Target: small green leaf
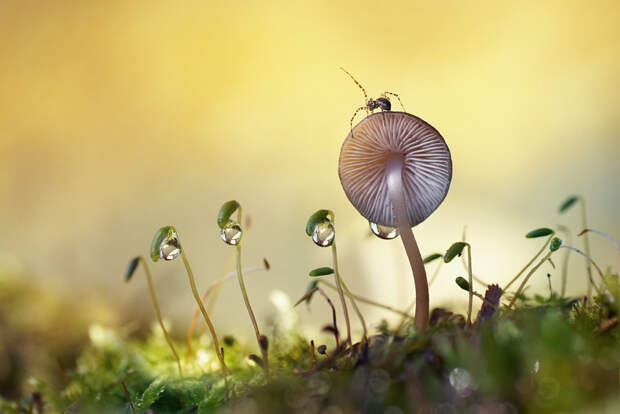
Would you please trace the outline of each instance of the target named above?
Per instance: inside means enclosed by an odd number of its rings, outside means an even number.
[[[333,268],[327,267],[321,267],[313,270],[309,272],[309,276],[314,277],[324,276],[326,275],[333,274],[334,272]]]
[[[332,213],[328,210],[321,209],[323,210],[318,210],[318,211],[311,215],[306,225],[306,233],[308,236],[312,236],[315,227],[317,223],[324,219],[328,217]]]
[[[125,272],[125,281],[128,282],[132,277],[138,265],[139,265],[140,257],[135,257],[129,262]]]
[[[425,264],[427,264],[433,261],[442,257],[442,254],[438,253],[434,253],[429,255],[423,260],[424,265]]]
[[[160,259],[160,246],[163,240],[172,236],[176,229],[172,226],[165,226],[159,229],[158,229],[153,238],[151,244],[150,255],[153,261],[156,262]]]
[[[548,236],[554,234],[554,230],[553,230],[549,228],[538,228],[540,229],[533,230],[526,234],[525,238],[536,238]]]
[[[456,242],[448,249],[444,256],[444,262],[447,263],[451,262],[457,255],[459,256],[461,255],[463,250],[468,244],[464,242]]]
[[[557,237],[554,237],[551,242],[549,246],[549,247],[552,252],[554,252],[560,248],[562,244],[562,240]]]
[[[456,284],[462,289],[469,292],[470,288],[469,282],[464,278],[460,276],[456,278]]]
[[[218,226],[223,229],[230,219],[230,217],[241,205],[235,200],[230,200],[222,205],[218,213],[217,222]]]
[[[559,209],[559,213],[563,213],[569,209],[578,201],[579,197],[577,196],[571,196],[560,205]]]

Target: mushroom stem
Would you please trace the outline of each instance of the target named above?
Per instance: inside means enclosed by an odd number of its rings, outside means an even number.
[[[420,251],[414,236],[407,216],[402,179],[403,159],[400,157],[393,157],[388,160],[386,169],[388,193],[391,201],[402,241],[410,263],[414,280],[416,296],[415,327],[421,331],[426,328],[429,316],[429,297],[427,277]]]
[[[347,341],[350,347],[352,344],[350,323],[348,311],[346,304],[339,271],[338,266],[337,250],[336,245],[335,239],[332,244],[332,259],[334,272],[334,276],[335,282],[342,306],[346,325],[347,333]]]
[[[181,256],[189,278],[190,285],[194,298],[198,305],[211,334],[214,344],[216,353],[225,376],[227,376],[229,372],[224,360],[224,359],[214,327],[208,315],[197,289],[194,276],[188,261],[184,250],[181,251]]]
[[[183,377],[181,362],[178,353],[177,353],[172,340],[169,333],[165,327],[160,309],[158,303],[152,280],[151,272],[145,259],[141,256],[138,257],[143,266],[146,276],[150,294],[157,319],[161,328],[165,338],[176,360],[180,377]]]

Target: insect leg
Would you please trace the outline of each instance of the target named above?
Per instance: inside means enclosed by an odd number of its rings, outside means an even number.
[[[367,112],[368,110],[367,106],[363,106],[358,108],[357,108],[352,117],[350,121],[350,125],[351,135],[353,137],[352,125],[355,118],[359,112],[360,111],[365,109]]]
[[[386,91],[382,95],[382,97],[387,98],[389,98],[385,95],[390,95],[395,96],[398,100],[404,112],[406,112],[406,111],[398,94]]]

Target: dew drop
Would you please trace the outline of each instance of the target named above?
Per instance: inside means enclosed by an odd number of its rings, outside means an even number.
[[[237,245],[241,240],[243,231],[241,226],[236,221],[230,221],[221,229],[220,234],[221,239],[226,243],[230,245]]]
[[[323,219],[316,224],[313,231],[312,238],[315,244],[321,247],[325,247],[329,246],[333,243],[335,236],[335,229],[332,223],[329,219]]]
[[[182,251],[178,238],[178,234],[175,232],[171,232],[171,234],[160,243],[159,252],[160,250],[160,258],[164,260],[169,261],[176,259],[180,255]]]
[[[472,383],[472,379],[470,373],[466,369],[462,368],[454,368],[449,375],[449,383],[457,393],[462,394],[466,394],[470,390]]]
[[[398,228],[391,227],[378,224],[373,222],[369,222],[370,228],[373,233],[380,238],[385,239],[393,239],[399,236],[399,232]]]

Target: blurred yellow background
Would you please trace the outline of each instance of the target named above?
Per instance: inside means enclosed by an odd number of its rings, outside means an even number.
[[[126,286],[121,277],[128,260],[136,254],[147,254],[153,231],[165,224],[175,224],[202,288],[225,270],[233,250],[219,240],[215,218],[220,204],[235,197],[253,219],[244,241],[244,263],[249,267],[268,257],[273,271],[248,277],[248,290],[261,321],[273,311],[268,292],[279,288],[295,299],[304,293],[309,269],[330,264],[330,251],[314,246],[302,231],[309,214],[322,207],[336,210],[342,273],[352,290],[403,309],[413,298],[413,282],[400,241],[385,242],[368,236],[368,225],[348,202],[337,178],[337,159],[354,109],[364,103],[362,93],[337,67],[346,67],[375,97],[385,90],[400,93],[407,110],[434,125],[444,136],[453,154],[454,177],[448,198],[430,218],[415,229],[423,254],[442,252],[467,229],[475,272],[488,281],[507,281],[538,249],[542,241],[525,240],[524,234],[533,228],[564,223],[580,231],[577,208],[560,217],[556,208],[569,194],[582,194],[588,201],[590,226],[620,237],[619,203],[620,9],[616,1],[480,2],[445,1],[327,2],[108,1],[104,2],[6,0],[0,3],[0,182],[0,262],[6,270],[59,289],[78,304],[94,294],[112,302],[129,322],[136,312],[151,312],[143,276]],[[184,327],[194,307],[181,263],[175,262],[152,265],[164,313]],[[222,333],[252,332],[237,285],[233,282],[225,288],[213,318]],[[431,292],[432,304],[465,304],[466,296],[452,281],[465,271],[456,262],[445,266]],[[618,264],[618,255],[607,241],[592,236],[593,254],[601,265]],[[569,293],[576,294],[584,288],[583,259],[571,257]],[[316,301],[310,314],[303,306],[298,313],[307,326],[325,324],[324,303]],[[559,271],[544,267],[532,284],[545,293],[547,271],[553,272],[552,282],[559,289]],[[364,308],[373,323],[387,314]]]

